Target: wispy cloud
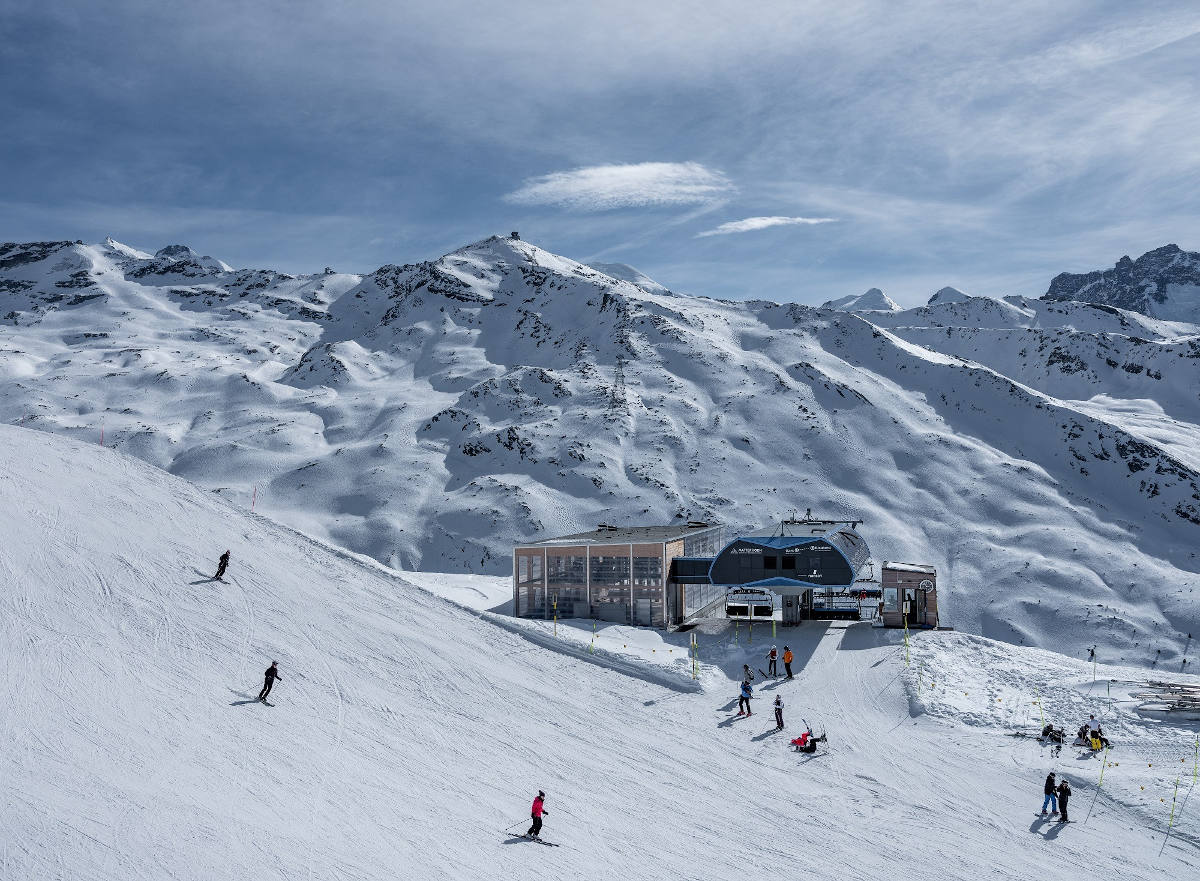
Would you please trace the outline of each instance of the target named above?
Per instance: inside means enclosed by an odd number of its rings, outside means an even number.
[[[797,225],[811,225],[835,222],[837,218],[823,217],[771,216],[758,216],[724,223],[712,229],[698,233],[695,238],[720,235],[726,235],[760,230],[778,226]]]
[[[647,162],[632,164],[591,166],[565,172],[558,172],[526,180],[520,188],[504,197],[507,202],[528,205],[549,205],[578,211],[599,211],[619,208],[710,203],[731,195],[736,190],[731,181],[721,172],[697,163]]]

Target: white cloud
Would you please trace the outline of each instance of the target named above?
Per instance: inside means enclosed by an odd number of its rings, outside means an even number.
[[[777,226],[794,225],[810,225],[835,222],[837,218],[821,217],[758,216],[724,223],[713,229],[698,233],[696,237],[703,237],[755,231]]]
[[[504,197],[509,202],[530,205],[550,205],[575,210],[596,211],[630,207],[710,203],[732,194],[735,189],[731,181],[722,173],[695,162],[677,163],[648,162],[635,164],[592,166],[565,172],[558,172],[526,180],[520,188]]]

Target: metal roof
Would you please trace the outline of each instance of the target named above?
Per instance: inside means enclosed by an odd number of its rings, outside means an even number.
[[[916,564],[884,561],[881,568],[899,571],[905,571],[928,574],[936,574],[936,568],[928,564]]]
[[[696,524],[681,523],[658,526],[604,526],[592,531],[522,543],[517,547],[533,547],[538,546],[594,544],[664,543],[697,535],[709,530],[721,528],[721,524],[712,523]]]

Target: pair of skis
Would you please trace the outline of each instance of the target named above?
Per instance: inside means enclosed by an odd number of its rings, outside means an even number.
[[[559,843],[554,843],[526,834],[524,835],[514,835],[512,841],[521,840],[553,847],[559,847]]]

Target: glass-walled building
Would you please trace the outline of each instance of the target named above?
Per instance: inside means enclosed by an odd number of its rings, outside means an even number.
[[[595,618],[608,621],[666,628],[669,608],[675,605],[675,598],[668,598],[672,561],[678,558],[711,558],[725,543],[724,526],[691,522],[677,525],[640,527],[618,527],[603,525],[594,531],[540,541],[514,547],[514,613],[521,617]]]

